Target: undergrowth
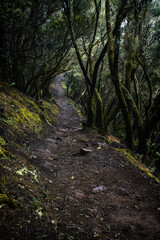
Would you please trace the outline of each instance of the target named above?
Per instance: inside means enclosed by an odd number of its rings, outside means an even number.
[[[147,168],[140,160],[138,160],[132,156],[131,152],[127,149],[116,149],[116,151],[120,152],[122,156],[126,161],[130,163],[134,166],[139,168],[140,170],[146,174],[151,178],[155,180],[156,182],[160,183],[160,180],[152,174],[151,169]]]

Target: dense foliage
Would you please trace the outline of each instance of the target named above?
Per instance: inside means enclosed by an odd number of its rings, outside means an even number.
[[[48,88],[53,77],[60,72],[64,72],[63,68],[67,65],[65,61],[68,55],[69,45],[70,43],[68,39],[68,32],[65,26],[64,22],[59,13],[59,7],[57,1],[31,0],[24,1],[18,0],[14,1],[8,0],[0,3],[0,32],[1,38],[0,47],[0,66],[1,80],[13,85],[14,84],[20,90],[34,97],[39,100],[40,96],[48,97],[49,93]],[[63,37],[62,33],[63,30]]]

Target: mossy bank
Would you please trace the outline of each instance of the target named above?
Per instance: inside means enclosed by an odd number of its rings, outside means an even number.
[[[8,86],[0,83],[0,214],[1,218],[0,225],[0,230],[2,239],[12,239],[12,234],[17,240],[25,227],[30,228],[29,232],[30,236],[33,228],[31,223],[36,222],[37,226],[45,224],[41,220],[42,214],[47,223],[48,216],[47,205],[53,201],[49,197],[49,195],[45,188],[45,184],[50,184],[47,179],[43,177],[39,171],[32,165],[30,157],[30,145],[33,139],[41,139],[45,130],[48,125],[55,125],[58,112],[58,108],[54,101],[42,101],[38,104],[28,97],[17,90],[12,86]],[[12,232],[12,226],[15,225],[16,232]],[[3,229],[5,233],[8,232],[8,236],[3,235]]]

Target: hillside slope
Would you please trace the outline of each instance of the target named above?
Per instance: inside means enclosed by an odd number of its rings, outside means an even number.
[[[66,100],[63,88],[61,86],[61,78],[57,77],[51,90],[56,99],[58,107],[53,103],[49,105],[46,101],[40,110],[37,105],[17,91],[13,89],[1,88],[1,96],[0,101],[2,112],[0,125],[1,137],[1,149],[0,172],[1,181],[0,194],[0,216],[2,216],[0,222],[0,239],[6,240],[13,239],[109,239],[119,239],[123,240],[136,239],[155,240],[159,239],[160,233],[160,193],[159,180],[153,177],[145,167],[137,162],[126,149],[115,149],[112,144],[108,143],[107,138],[90,129],[83,129],[81,122],[81,114]],[[119,143],[115,147],[122,147]]]
[[[30,144],[35,141],[40,141],[44,133],[45,128],[55,123],[58,112],[58,107],[52,102],[43,101],[39,107],[34,101],[10,86],[0,84],[0,217],[0,239],[22,239],[23,227],[26,227],[26,221],[29,225],[29,218],[36,222],[40,207],[46,203],[46,200],[42,198],[45,196],[44,186],[45,178],[42,179],[41,173],[33,166],[32,161],[33,156],[30,153]]]

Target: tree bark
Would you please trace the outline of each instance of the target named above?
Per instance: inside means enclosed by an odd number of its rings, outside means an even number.
[[[120,35],[120,22],[119,25],[117,27],[115,37],[115,41],[113,45],[113,33],[111,25],[110,8],[110,1],[108,0],[106,0],[106,23],[107,27],[108,43],[108,56],[110,69],[111,75],[112,80],[115,87],[115,90],[119,101],[123,116],[125,124],[126,130],[127,147],[131,149],[132,149],[133,139],[132,132],[132,128],[131,124],[130,117],[127,104],[122,90],[119,78],[119,68],[118,64],[119,58]],[[122,1],[123,4],[121,6],[121,13],[122,15],[125,5],[126,1]],[[120,15],[120,11],[119,14],[119,19],[123,19]]]

